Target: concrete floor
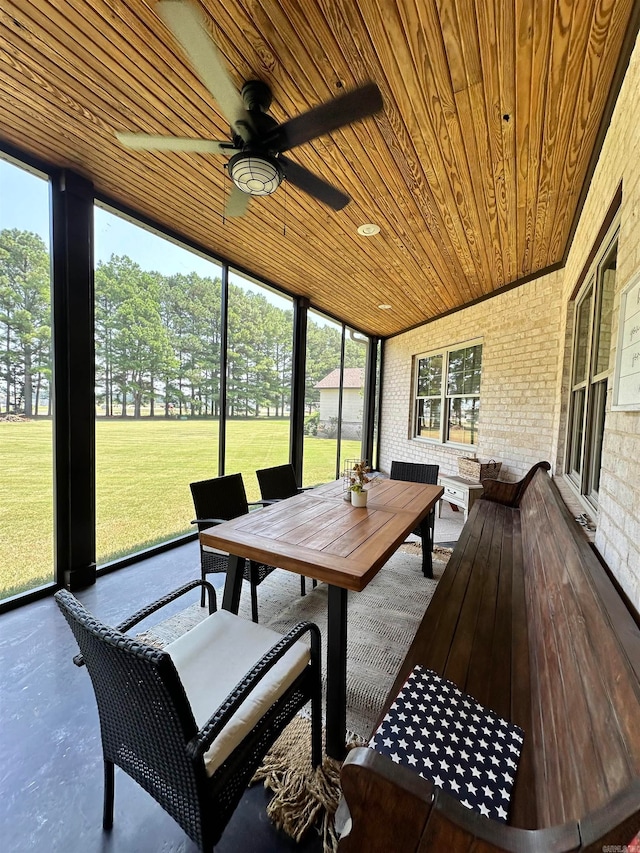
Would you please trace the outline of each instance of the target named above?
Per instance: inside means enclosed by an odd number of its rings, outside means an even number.
[[[0,849],[5,853],[160,853],[195,853],[196,847],[177,825],[146,792],[116,768],[114,828],[109,834],[102,831],[102,763],[97,711],[87,670],[76,668],[71,661],[78,648],[52,597],[4,614],[0,617]],[[198,545],[194,542],[99,578],[95,586],[77,594],[79,599],[100,618],[112,624],[199,573]],[[220,853],[291,851],[320,853],[323,845],[314,831],[299,845],[274,828],[264,811],[270,795],[260,784],[247,791],[216,849]],[[177,611],[191,604],[191,594],[170,606]]]
[[[88,673],[71,663],[77,649],[73,636],[51,597],[1,615],[0,624],[0,848],[11,853],[38,851],[53,853],[194,853],[196,847],[152,798],[123,773],[116,769],[114,828],[109,834],[102,831],[102,763],[97,711]],[[196,541],[99,578],[95,586],[77,594],[79,599],[100,619],[112,625],[165,592],[198,575],[199,555]],[[274,828],[264,812],[270,794],[260,785],[248,790],[216,849],[220,853],[287,851],[319,853],[322,843],[314,831],[299,845]],[[436,518],[435,537],[436,544],[454,544],[462,526],[463,514],[444,504],[441,518]],[[166,610],[165,617],[191,603],[188,595]]]

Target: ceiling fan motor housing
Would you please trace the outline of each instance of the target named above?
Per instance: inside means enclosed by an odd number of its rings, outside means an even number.
[[[266,113],[272,102],[272,95],[270,87],[260,80],[250,80],[243,85],[241,95],[250,119],[248,123],[249,140],[244,143],[238,135],[233,138],[236,144],[240,143],[242,149],[229,160],[228,167],[229,173],[236,186],[243,192],[256,196],[269,195],[275,191],[285,177],[283,168],[276,156],[277,152],[262,144],[262,140],[278,126],[276,120]]]
[[[163,137],[151,134],[119,134],[120,142],[133,149],[225,154],[235,152],[227,164],[228,172],[239,192],[233,191],[227,206],[233,216],[242,216],[246,210],[248,200],[241,195],[269,195],[276,190],[285,177],[293,186],[337,211],[342,209],[350,200],[348,195],[284,154],[321,136],[375,114],[383,107],[382,95],[375,83],[370,82],[280,123],[267,113],[272,103],[272,91],[267,83],[254,79],[246,81],[239,95],[211,35],[207,19],[200,5],[192,0],[158,0],[153,8],[173,35],[230,124],[232,143],[203,138]]]
[[[256,111],[267,112],[271,106],[272,100],[272,93],[270,87],[262,81],[258,80],[249,80],[243,84],[241,94],[245,107],[249,112]]]

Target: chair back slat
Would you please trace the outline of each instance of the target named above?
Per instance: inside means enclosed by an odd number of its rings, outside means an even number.
[[[289,463],[283,465],[257,470],[256,473],[261,493],[262,500],[278,500],[285,499],[298,493],[298,486],[293,465]]]
[[[238,473],[190,483],[190,486],[197,518],[217,518],[229,520],[245,514],[249,511],[245,488],[241,472]],[[208,528],[210,524],[205,523],[198,526],[200,530]]]
[[[425,484],[438,484],[439,465],[431,464],[392,461],[390,475],[390,479]]]

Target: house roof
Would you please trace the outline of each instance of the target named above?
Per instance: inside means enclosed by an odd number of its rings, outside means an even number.
[[[422,0],[364,0],[354,3],[224,0],[193,0],[237,92],[251,78],[267,82],[274,96],[269,114],[280,123],[372,80],[382,91],[383,109],[377,115],[295,146],[286,157],[350,195],[352,201],[337,213],[287,181],[272,195],[253,199],[242,219],[222,215],[230,189],[225,154],[130,150],[116,140],[118,131],[229,141],[229,120],[157,13],[153,0],[12,0],[2,22],[0,146],[51,167],[69,169],[91,181],[98,196],[134,211],[242,270],[310,300],[312,306],[380,337],[396,333],[488,296],[562,263],[639,27],[640,3],[629,0],[584,0],[570,4],[546,0],[523,0],[517,3],[426,3]],[[381,226],[379,235],[359,236],[356,229],[367,222]]]
[[[359,389],[363,387],[364,379],[364,368],[345,368],[344,373],[343,388],[355,388]],[[340,387],[340,369],[334,369],[314,386],[317,389],[334,389]]]

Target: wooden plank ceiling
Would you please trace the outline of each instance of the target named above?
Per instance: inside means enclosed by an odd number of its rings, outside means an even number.
[[[294,0],[197,0],[209,17],[212,34],[235,84],[257,77],[269,83],[275,97],[270,112],[279,123],[370,79],[383,91],[384,110],[376,116],[296,148],[288,156],[347,192],[353,200],[341,212],[334,212],[285,182],[272,196],[252,199],[247,216],[224,221],[222,212],[229,185],[222,155],[129,151],[116,142],[116,130],[228,139],[229,125],[148,0],[3,0],[0,10],[0,139],[53,165],[70,168],[92,180],[97,191],[289,291],[308,296],[315,306],[382,337],[407,329],[553,265],[562,260],[628,27],[638,17],[632,0]],[[371,222],[381,226],[377,236],[358,237],[357,226]]]

